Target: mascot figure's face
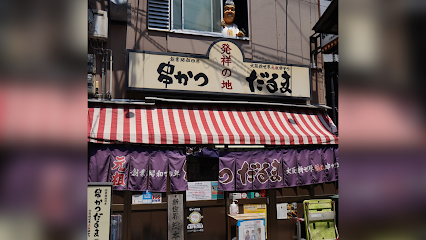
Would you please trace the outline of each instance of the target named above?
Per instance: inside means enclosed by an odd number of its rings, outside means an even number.
[[[233,24],[233,23],[235,16],[235,6],[231,5],[226,5],[224,8],[224,20],[226,24]]]

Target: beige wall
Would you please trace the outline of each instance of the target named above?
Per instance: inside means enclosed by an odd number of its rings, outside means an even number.
[[[244,52],[246,58],[250,60],[310,65],[310,56],[309,37],[314,33],[311,29],[318,20],[319,12],[318,3],[314,0],[249,0],[250,40],[237,40]],[[108,47],[113,49],[114,65],[112,98],[143,98],[142,93],[132,93],[126,91],[125,72],[126,49],[142,50],[160,52],[172,52],[196,54],[206,54],[208,48],[211,43],[220,38],[214,37],[198,36],[149,30],[147,28],[147,0],[127,0],[131,5],[131,20],[128,24],[119,22],[110,22],[109,31]],[[311,103],[325,103],[322,72],[313,71],[312,98]],[[107,2],[97,1],[96,7],[107,9]],[[320,62],[319,67],[323,66]],[[319,55],[319,59],[323,58]]]

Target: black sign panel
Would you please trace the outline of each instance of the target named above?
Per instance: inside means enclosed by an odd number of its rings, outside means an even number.
[[[203,209],[199,207],[195,207],[197,208],[187,208],[187,233],[199,232],[203,232],[204,231],[203,224]]]

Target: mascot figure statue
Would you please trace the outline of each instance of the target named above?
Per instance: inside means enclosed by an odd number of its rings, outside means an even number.
[[[223,19],[221,23],[222,27],[222,33],[224,36],[243,37],[246,35],[243,32],[239,30],[237,25],[233,23],[233,22],[235,18],[235,5],[233,1],[234,0],[226,0],[224,8],[224,15]]]

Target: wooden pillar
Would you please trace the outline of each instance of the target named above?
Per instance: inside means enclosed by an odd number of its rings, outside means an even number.
[[[132,192],[130,191],[125,191],[124,198],[124,203],[123,220],[122,224],[123,230],[123,236],[122,234],[123,240],[131,240],[131,217],[132,197]]]
[[[276,197],[276,189],[268,189],[268,196],[269,200],[267,206],[267,222],[268,228],[267,230],[268,240],[278,240],[277,230],[277,217],[276,202],[277,204]]]

